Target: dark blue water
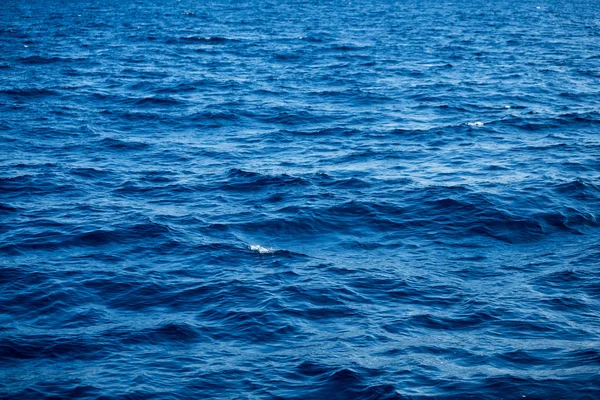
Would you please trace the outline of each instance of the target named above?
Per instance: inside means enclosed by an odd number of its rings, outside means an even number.
[[[596,0],[482,1],[221,1],[1,1],[0,8],[0,397],[20,399],[61,398],[382,399],[419,398],[594,399],[600,396],[600,4]]]

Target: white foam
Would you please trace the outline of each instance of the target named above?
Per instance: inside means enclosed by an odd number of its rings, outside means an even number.
[[[504,107],[505,109],[509,109],[512,107],[509,105],[505,105]]]
[[[265,254],[274,253],[275,251],[275,249],[263,247],[259,245],[250,245],[249,248],[251,251],[255,251],[261,254]]]
[[[475,127],[480,128],[478,127],[483,127],[484,125],[484,123],[479,121],[475,122],[471,122],[467,123],[468,126]]]

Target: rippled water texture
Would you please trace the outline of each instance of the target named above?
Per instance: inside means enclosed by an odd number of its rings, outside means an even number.
[[[0,398],[78,398],[395,399],[404,398],[600,398],[600,3],[594,0],[484,1],[222,1],[0,1]]]

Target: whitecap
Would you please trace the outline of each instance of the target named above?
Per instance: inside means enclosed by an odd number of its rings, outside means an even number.
[[[267,254],[274,253],[275,251],[275,249],[263,247],[259,245],[250,245],[249,248],[251,251],[255,251],[261,254]]]
[[[475,127],[480,128],[478,127],[483,127],[484,125],[484,123],[479,121],[475,122],[471,122],[467,123],[468,126]]]

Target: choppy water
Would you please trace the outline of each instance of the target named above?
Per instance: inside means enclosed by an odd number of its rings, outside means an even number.
[[[6,398],[283,398],[288,399],[499,398],[600,398],[600,4],[596,1],[304,1],[37,1],[3,0],[0,7],[0,392]]]

